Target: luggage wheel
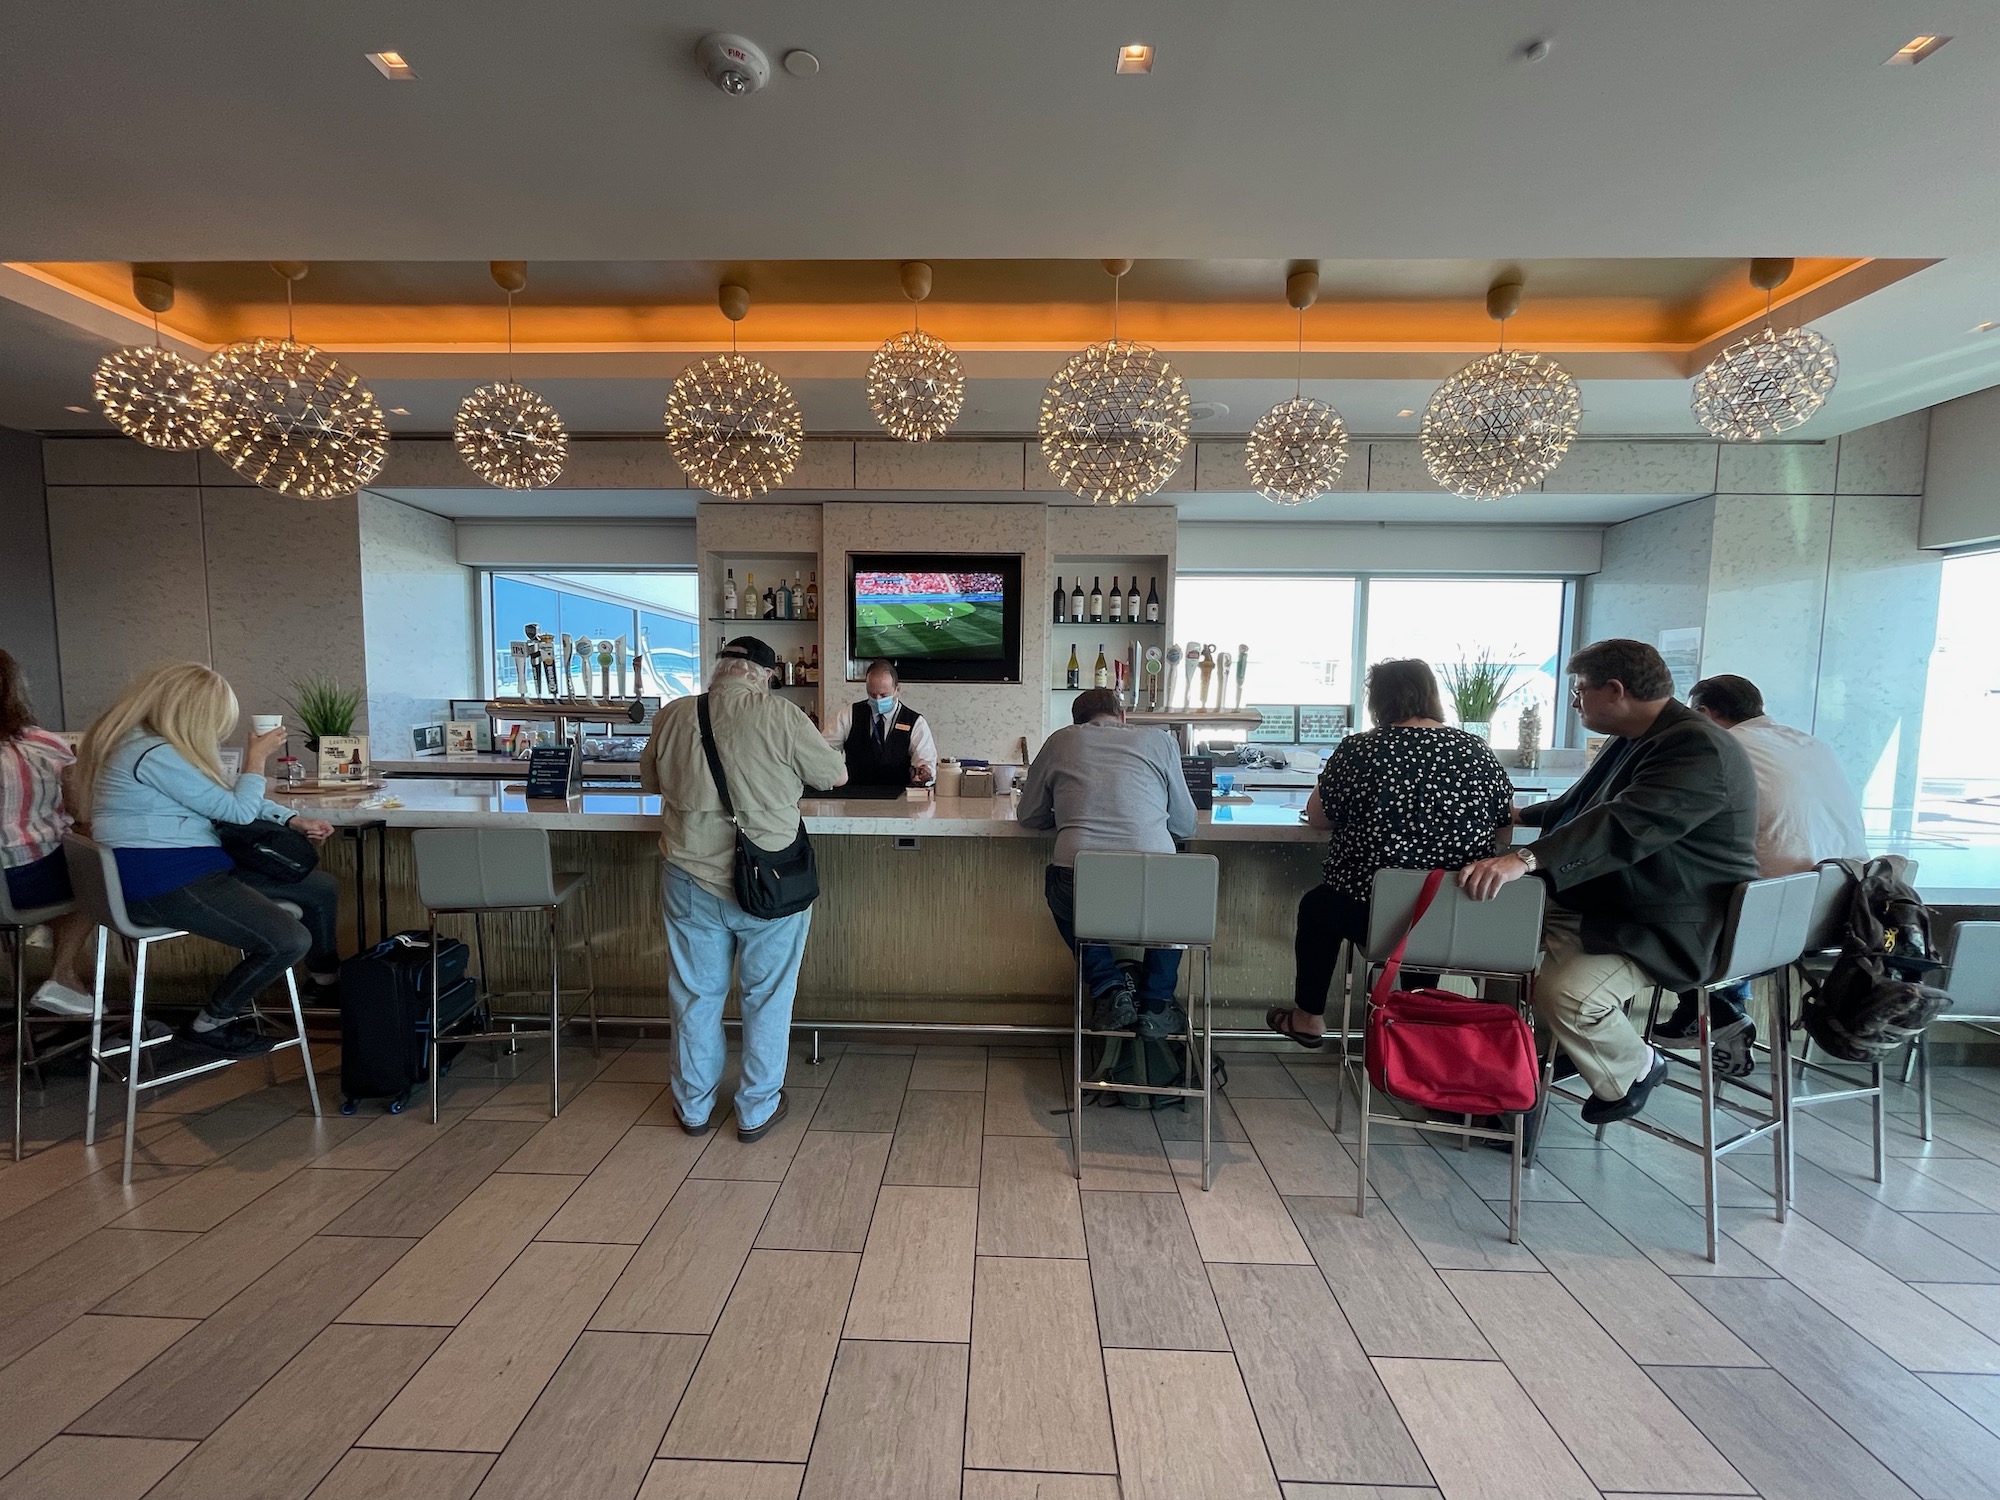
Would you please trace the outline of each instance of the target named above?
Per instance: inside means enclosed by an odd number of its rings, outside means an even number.
[[[342,1116],[352,1116],[358,1111],[358,1100],[351,1098],[343,1098],[339,1111]]]
[[[388,1114],[395,1115],[402,1113],[407,1107],[410,1095],[406,1092],[391,1100],[388,1106]]]

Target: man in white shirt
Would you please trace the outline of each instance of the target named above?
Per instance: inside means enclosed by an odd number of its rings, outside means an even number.
[[[1768,717],[1759,687],[1743,676],[1724,674],[1701,679],[1689,691],[1689,705],[1732,735],[1752,763],[1757,789],[1756,855],[1761,879],[1811,870],[1824,859],[1867,857],[1861,806],[1830,746],[1806,732]],[[1742,1022],[1750,991],[1748,981],[1715,994],[1711,1010],[1711,1034]],[[1669,1041],[1693,1040],[1698,1030],[1692,1002],[1684,996],[1673,1017],[1655,1029],[1656,1036]],[[1730,1054],[1749,1062],[1748,1039]]]
[[[829,720],[824,730],[828,742],[845,756],[850,785],[908,787],[934,783],[938,754],[933,733],[925,717],[899,700],[900,677],[893,663],[879,659],[871,663],[865,675],[867,697],[853,705],[847,718]]]

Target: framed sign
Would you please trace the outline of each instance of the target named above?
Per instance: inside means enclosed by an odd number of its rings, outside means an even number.
[[[1211,758],[1203,756],[1182,756],[1181,761],[1182,769],[1192,801],[1199,812],[1213,809],[1215,761]]]
[[[529,799],[566,800],[574,791],[581,792],[581,769],[576,746],[573,742],[560,745],[535,747],[530,754],[525,796]]]
[[[442,753],[444,746],[444,726],[437,724],[412,726],[412,744],[414,753],[419,756],[432,755]]]
[[[1293,705],[1275,705],[1251,704],[1245,706],[1260,715],[1260,723],[1248,731],[1246,738],[1249,743],[1291,744],[1297,742],[1298,726],[1298,709]]]
[[[1310,745],[1334,744],[1343,739],[1352,727],[1351,705],[1336,705],[1300,705],[1297,710],[1298,724],[1298,743]]]

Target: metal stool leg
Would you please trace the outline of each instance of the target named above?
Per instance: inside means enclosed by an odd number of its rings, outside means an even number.
[[[298,1051],[313,1113],[316,1119],[323,1117],[321,1104],[304,1022],[295,973],[288,969],[285,978],[298,1040]]]
[[[1339,1070],[1336,1081],[1336,1101],[1333,1128],[1337,1137],[1343,1128],[1345,1095],[1351,1060],[1350,1036],[1351,1013],[1357,965],[1353,961],[1354,950],[1350,944],[1348,948],[1349,958],[1342,993],[1342,1010]],[[1366,968],[1364,964],[1359,970],[1365,982]]]
[[[1715,1109],[1716,1097],[1713,1058],[1706,991],[1698,991],[1700,1098],[1702,1114],[1702,1160],[1706,1246],[1706,1258],[1713,1264],[1719,1259],[1718,1192],[1718,1161],[1715,1151]]]
[[[102,1067],[102,1024],[104,1011],[108,937],[107,929],[99,925],[96,936],[96,956],[93,989],[93,1008],[87,1088],[87,1104],[85,1142],[87,1146],[95,1143],[100,1071]]]
[[[1202,959],[1202,1155],[1203,1191],[1209,1191],[1213,1185],[1211,1124],[1213,1091],[1212,1068],[1212,948],[1205,946],[1201,949]]]
[[[1356,1217],[1365,1217],[1365,1209],[1370,1131],[1370,1085],[1365,1058],[1366,1040],[1364,1031],[1362,1066],[1357,1070],[1358,1136],[1356,1191]]]
[[[439,1001],[440,975],[437,918],[436,913],[430,913],[429,942],[431,977],[430,1035],[428,1041],[428,1087],[433,1125],[440,1119],[440,1100],[439,1031],[440,1011]],[[486,983],[482,941],[481,948],[481,983]]]
[[[1873,1180],[1879,1184],[1885,1181],[1885,1164],[1887,1153],[1887,1116],[1884,1098],[1884,1068],[1878,1057],[1870,1063],[1870,1075],[1873,1094],[1871,1101],[1872,1111]]]
[[[135,1143],[137,1102],[139,1090],[139,1064],[142,1053],[144,995],[149,942],[141,941],[136,945],[130,1034],[126,1050],[126,1105],[122,1184],[128,1188],[131,1182]]]
[[[1792,1111],[1789,1043],[1791,1028],[1791,976],[1788,970],[1774,976],[1769,1018],[1773,1035],[1767,1054],[1771,1065],[1771,1098],[1776,1127],[1773,1141],[1776,1214],[1781,1223],[1794,1191],[1791,1135]]]
[[[1928,1054],[1928,1034],[1920,1033],[1915,1039],[1912,1046],[1912,1055],[1918,1069],[1921,1137],[1926,1142],[1933,1140],[1933,1105],[1931,1060]]]
[[[1079,949],[1075,962],[1070,1130],[1072,1149],[1073,1176],[1080,1181],[1081,1177],[1083,1086],[1084,1011],[1085,1002],[1082,963]]]
[[[13,1066],[13,1159],[16,1163],[23,1159],[23,1096],[28,1038],[24,931],[15,927],[12,932],[11,954],[14,971],[14,1005],[15,1039]]]
[[[558,1117],[560,1108],[560,1044],[561,1030],[560,945],[557,907],[548,910],[548,935],[551,972],[550,1011],[551,1079],[551,1118]]]

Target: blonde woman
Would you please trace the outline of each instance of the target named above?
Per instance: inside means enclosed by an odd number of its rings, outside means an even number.
[[[218,840],[215,824],[274,819],[321,841],[332,827],[265,800],[265,766],[284,741],[282,728],[248,739],[242,773],[232,789],[222,769],[217,749],[239,721],[237,697],[222,676],[196,663],[170,663],[154,668],[132,683],[84,737],[73,782],[79,798],[76,817],[89,824],[94,838],[114,851],[129,912],[142,923],[185,930],[241,950],[245,958],[221,980],[204,1009],[182,1033],[184,1042],[222,1056],[249,1056],[271,1048],[246,1015],[252,999],[293,965],[305,959],[321,1001],[330,995],[337,979],[337,883],[322,870],[281,885],[237,868]],[[275,905],[274,896],[302,908],[303,923]]]

